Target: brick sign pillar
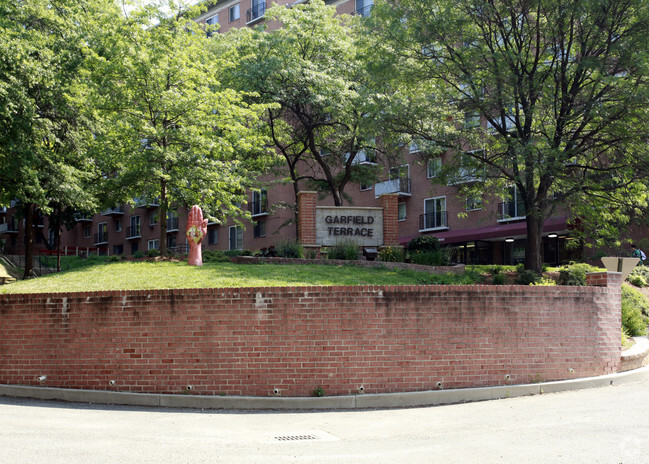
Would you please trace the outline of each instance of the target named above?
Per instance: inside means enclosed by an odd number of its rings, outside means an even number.
[[[398,194],[384,194],[379,197],[380,205],[383,209],[383,246],[399,246],[398,237]]]
[[[316,192],[308,191],[303,191],[298,193],[298,239],[301,245],[308,247],[317,245],[316,240]]]

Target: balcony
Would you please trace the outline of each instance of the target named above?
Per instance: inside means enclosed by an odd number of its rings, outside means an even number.
[[[510,201],[512,202],[504,202],[498,204],[498,222],[506,222],[522,220],[526,218],[526,213],[524,203],[520,201],[516,202]]]
[[[0,214],[6,214],[8,212],[8,208],[5,206],[0,206]]]
[[[364,7],[363,7],[356,10],[355,13],[357,15],[364,17],[369,17],[371,13],[371,8],[372,10],[373,5],[369,5]]]
[[[147,200],[142,198],[136,198],[135,201],[135,208],[142,208],[149,209],[158,208],[159,206],[158,199],[154,199],[150,201]]]
[[[126,230],[126,239],[128,240],[141,238],[141,227],[137,226],[139,227],[127,227]]]
[[[121,216],[125,213],[124,212],[123,206],[120,206],[112,208],[106,210],[101,213],[102,216]]]
[[[104,232],[105,233],[98,233],[94,234],[94,241],[93,243],[95,246],[100,245],[104,245],[108,243],[108,234]]]
[[[4,224],[0,224],[0,234],[6,234],[4,233],[11,234],[16,234],[18,233],[18,229],[16,225],[17,224],[5,223]]]
[[[73,217],[76,222],[92,222],[93,220],[92,216],[81,213],[75,213]]]
[[[433,213],[423,214],[419,216],[419,231],[421,232],[439,230],[444,230],[448,229],[448,221],[447,223],[448,213],[445,211],[440,211]]]
[[[255,22],[260,19],[265,15],[266,7],[266,2],[260,2],[256,5],[252,5],[254,6],[246,11],[246,24],[250,23]]]
[[[375,197],[377,198],[383,194],[387,194],[398,193],[400,197],[411,197],[411,187],[409,178],[400,178],[382,182],[375,184]]]
[[[167,221],[167,233],[173,233],[178,231],[179,229],[179,222],[178,217],[174,217],[172,218],[168,218]]]

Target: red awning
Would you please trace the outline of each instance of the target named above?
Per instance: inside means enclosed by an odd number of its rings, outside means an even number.
[[[483,240],[492,240],[501,238],[521,236],[526,237],[527,233],[525,221],[511,223],[506,223],[476,228],[444,231],[430,234],[436,237],[445,244]],[[567,229],[567,217],[557,217],[546,220],[543,229],[543,233],[558,232],[565,232]],[[417,236],[399,237],[399,242],[404,245]]]

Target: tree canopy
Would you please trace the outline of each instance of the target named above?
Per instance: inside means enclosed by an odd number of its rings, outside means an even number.
[[[432,99],[431,113],[440,113],[439,104],[451,106],[467,115],[464,121],[455,119],[457,133],[450,137],[446,131],[404,129],[438,146],[451,147],[463,156],[455,156],[449,174],[466,174],[468,168],[480,182],[463,183],[463,191],[502,191],[514,185],[527,221],[526,268],[541,271],[541,242],[544,220],[557,211],[566,210],[581,222],[582,230],[596,239],[609,237],[619,232],[609,220],[624,218],[647,205],[646,175],[647,169],[646,131],[649,36],[649,5],[642,0],[402,0],[398,2],[376,2],[369,33],[378,52],[373,64],[404,95],[428,101],[416,88],[433,89],[439,98]]]

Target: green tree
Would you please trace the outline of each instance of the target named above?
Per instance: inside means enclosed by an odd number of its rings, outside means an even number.
[[[316,0],[289,8],[275,6],[266,11],[266,19],[271,24],[282,24],[278,30],[259,28],[254,30],[244,29],[235,32],[239,45],[240,60],[232,75],[232,83],[259,96],[258,101],[271,105],[265,115],[266,128],[275,148],[284,159],[296,197],[302,182],[326,195],[330,195],[336,205],[341,206],[346,199],[344,191],[349,182],[372,182],[377,175],[373,165],[381,148],[376,143],[375,115],[380,111],[374,104],[369,77],[362,65],[361,56],[365,53],[354,40],[359,18],[336,14],[335,6],[327,6],[320,0]]]
[[[451,146],[463,155],[454,157],[455,182],[466,180],[466,174],[483,182],[463,183],[463,190],[502,192],[507,187],[514,186],[524,209],[527,225],[526,268],[540,272],[542,265],[541,243],[544,220],[559,209],[567,209],[582,223],[582,230],[597,239],[620,233],[608,220],[623,217],[647,205],[646,181],[647,163],[646,138],[649,4],[642,0],[401,0],[397,2],[376,2],[370,32],[377,50],[375,65],[399,87],[401,94],[427,100],[415,90],[428,87],[467,116],[465,121],[457,120],[455,137],[433,131],[418,135],[440,146]],[[406,127],[408,134],[417,132]]]
[[[111,153],[111,162],[105,166],[105,173],[114,193],[109,200],[118,203],[138,198],[146,202],[159,204],[160,236],[160,252],[166,254],[166,216],[171,207],[199,204],[211,218],[239,213],[246,189],[254,185],[257,177],[272,161],[273,154],[265,147],[266,141],[259,127],[259,116],[266,106],[245,103],[243,93],[224,87],[221,79],[223,71],[231,67],[233,55],[226,35],[216,34],[209,37],[201,27],[191,20],[200,11],[172,2],[135,9],[125,20],[106,32],[103,43],[97,47],[96,66],[99,72],[95,73],[99,113],[110,122],[110,129],[99,136]]]
[[[77,99],[83,92],[82,78],[89,54],[88,47],[94,27],[104,19],[116,13],[111,1],[26,0],[18,2],[0,1],[0,204],[16,199],[25,221],[25,278],[33,276],[34,216],[38,209],[42,213],[50,213],[55,206],[91,209],[96,203],[95,190],[88,185],[98,178],[96,160],[86,152],[95,124]]]

